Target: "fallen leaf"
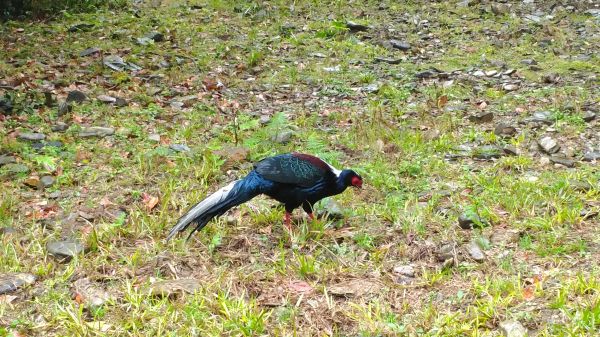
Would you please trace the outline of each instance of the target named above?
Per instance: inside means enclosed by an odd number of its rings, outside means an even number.
[[[437,103],[438,108],[442,108],[443,107],[447,104],[448,100],[448,99],[447,95],[443,95],[438,98]]]
[[[150,211],[155,208],[159,201],[159,198],[148,194],[147,193],[143,193],[142,197],[143,199],[143,203],[147,211]]]
[[[291,281],[289,284],[289,288],[294,291],[300,293],[309,293],[313,291],[313,287],[311,286],[307,283],[303,281],[299,281],[297,280],[295,281]]]
[[[534,287],[535,286],[531,285],[526,287],[523,289],[523,298],[527,300],[532,300],[534,297]]]

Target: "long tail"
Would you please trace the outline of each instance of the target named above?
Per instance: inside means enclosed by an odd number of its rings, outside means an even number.
[[[241,204],[253,198],[260,193],[258,186],[250,181],[247,176],[247,178],[235,181],[218,190],[197,204],[178,220],[177,224],[171,229],[167,237],[167,242],[176,234],[184,231],[193,223],[196,225],[188,236],[187,241],[197,231],[201,230],[212,219],[221,215],[231,208]]]

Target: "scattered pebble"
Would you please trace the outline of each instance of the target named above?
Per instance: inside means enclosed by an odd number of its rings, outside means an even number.
[[[73,241],[49,241],[46,247],[49,254],[52,255],[63,262],[69,261],[72,258],[84,252],[84,247],[81,243]]]
[[[54,177],[49,175],[45,175],[40,178],[40,182],[43,187],[46,188],[51,186],[55,183],[55,179]]]
[[[160,135],[155,133],[153,133],[148,135],[148,140],[156,142],[160,142]]]
[[[293,133],[292,131],[286,130],[287,131],[283,131],[272,137],[272,141],[282,144],[286,144],[287,143],[291,140]]]
[[[27,173],[30,171],[26,164],[13,163],[9,163],[9,164],[4,165],[4,167],[9,173],[14,174],[22,174]]]
[[[584,156],[583,160],[586,161],[595,161],[600,160],[600,151],[589,151],[584,154]]]
[[[351,280],[342,282],[332,285],[328,288],[328,292],[334,295],[341,296],[362,296],[367,294],[376,293],[381,289],[381,284],[371,281],[367,279],[355,279]]]
[[[114,103],[116,102],[116,98],[111,96],[105,95],[100,95],[96,98],[101,102],[109,104]]]
[[[108,292],[107,292],[94,283],[88,278],[81,278],[74,282],[73,286],[74,290],[74,295],[78,300],[83,302],[88,308],[96,308],[100,307],[106,303],[111,297]]]
[[[470,242],[467,246],[467,251],[469,255],[474,261],[478,262],[482,262],[485,260],[485,256],[479,245],[475,242]]]
[[[0,275],[0,295],[15,291],[24,286],[27,285],[33,284],[37,279],[35,275],[27,273],[4,273]]]
[[[45,139],[46,137],[44,134],[40,133],[31,133],[25,132],[23,133],[19,133],[18,137],[20,140],[33,141],[40,141]]]
[[[42,187],[42,185],[39,178],[35,176],[33,176],[24,180],[23,184],[29,187],[34,189],[38,189]]]
[[[411,278],[415,276],[415,271],[413,266],[411,265],[398,265],[393,268],[393,273],[397,274],[398,275],[402,275],[407,277],[411,277]]]
[[[188,152],[192,150],[187,146],[188,145],[183,144],[172,144],[168,147],[171,149],[177,152]]]
[[[485,123],[490,122],[493,120],[494,116],[493,112],[488,111],[484,111],[469,117],[469,120],[472,122],[481,123]]]
[[[590,111],[587,111],[583,114],[582,119],[586,122],[590,122],[592,121],[596,118],[596,114],[594,112]]]
[[[82,129],[79,134],[79,137],[87,138],[88,137],[103,137],[113,135],[115,131],[115,129],[110,127],[102,127],[94,126],[92,127],[87,127]]]
[[[92,55],[100,52],[101,50],[100,48],[96,47],[90,47],[92,48],[88,48],[80,52],[80,57],[84,57]]]
[[[437,253],[437,257],[439,262],[444,262],[450,259],[454,259],[454,258],[456,254],[456,244],[455,242],[451,242],[443,245],[438,249]]]
[[[151,295],[159,297],[175,297],[182,294],[187,293],[193,293],[200,289],[201,285],[200,281],[196,279],[177,279],[175,280],[168,280],[158,281],[152,284],[149,290]]]
[[[506,83],[508,84],[504,84],[502,88],[506,91],[514,91],[518,89],[519,87],[518,85],[514,84]]]
[[[509,337],[525,337],[529,334],[527,330],[521,323],[517,321],[508,320],[506,321],[500,322],[499,326],[501,331],[504,336]]]
[[[494,129],[494,134],[499,135],[497,136],[509,137],[515,135],[517,131],[516,128],[508,124],[504,123],[498,123]]]
[[[549,136],[548,136],[541,138],[538,142],[539,147],[546,153],[549,154],[553,154],[559,151],[560,150],[560,146],[556,140]]]
[[[402,51],[408,51],[411,47],[411,45],[407,42],[393,39],[389,41],[390,44],[393,48],[398,49]]]
[[[87,96],[82,92],[78,90],[73,90],[68,93],[66,100],[67,103],[75,102],[76,103],[83,103],[86,99],[87,101]]]
[[[556,164],[559,164],[570,168],[575,166],[575,161],[561,156],[551,156],[550,159],[550,161]]]
[[[352,21],[348,21],[346,22],[346,26],[351,32],[355,32],[366,31],[370,29],[370,27],[366,25],[360,24]]]
[[[0,167],[1,167],[7,164],[15,163],[16,161],[15,157],[7,155],[0,155]]]

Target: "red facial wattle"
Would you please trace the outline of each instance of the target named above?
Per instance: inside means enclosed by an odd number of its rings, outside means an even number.
[[[351,182],[352,186],[360,188],[362,187],[362,179],[356,176],[354,176],[353,178],[352,176]]]

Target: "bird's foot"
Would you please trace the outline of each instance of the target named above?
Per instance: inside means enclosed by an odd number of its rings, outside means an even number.
[[[284,220],[284,224],[285,226],[288,230],[290,232],[292,231],[291,222],[291,213],[286,211]]]

